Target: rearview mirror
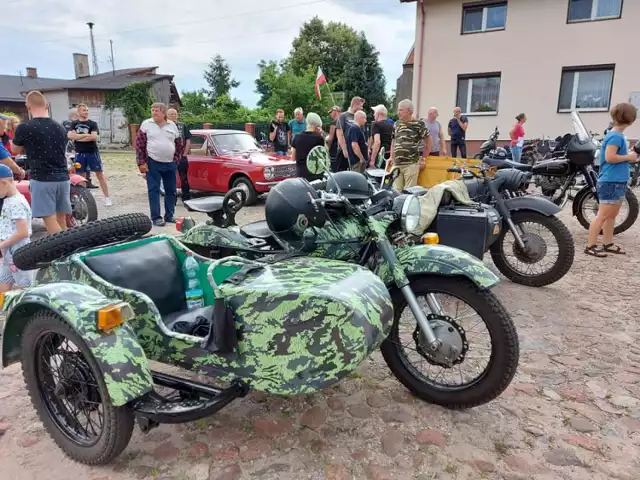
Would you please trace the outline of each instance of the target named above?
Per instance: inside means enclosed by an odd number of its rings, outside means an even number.
[[[325,173],[329,171],[330,157],[327,149],[323,146],[315,146],[309,153],[307,157],[306,162],[307,169],[311,175],[320,175]]]

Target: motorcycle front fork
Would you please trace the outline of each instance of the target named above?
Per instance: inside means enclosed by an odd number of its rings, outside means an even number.
[[[436,351],[442,346],[442,342],[437,338],[430,324],[428,319],[420,305],[415,294],[411,288],[410,283],[403,268],[399,263],[391,244],[386,238],[378,238],[378,247],[381,255],[390,268],[395,282],[405,299],[427,341],[429,347],[432,351]],[[442,315],[442,309],[434,294],[427,294],[427,303],[430,310],[435,314]]]

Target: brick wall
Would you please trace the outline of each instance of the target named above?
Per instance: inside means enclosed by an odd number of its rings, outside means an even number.
[[[83,103],[90,107],[95,107],[99,106],[104,105],[105,98],[104,91],[94,90],[85,90],[76,89],[72,90],[69,90],[69,102],[71,106],[74,106]]]

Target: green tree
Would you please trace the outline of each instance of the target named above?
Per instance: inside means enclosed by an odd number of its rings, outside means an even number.
[[[237,87],[241,84],[233,78],[231,74],[231,69],[229,65],[220,55],[216,55],[209,63],[207,69],[204,73],[204,78],[209,87],[208,93],[211,101],[213,104],[217,98],[223,95],[228,95],[231,89]]]
[[[382,68],[379,61],[379,53],[372,44],[368,42],[364,34],[360,34],[358,43],[355,50],[349,57],[345,68],[344,77],[344,86],[345,102],[344,107],[348,108],[350,100],[353,96],[359,96],[364,98],[369,106],[374,106],[378,104],[387,104],[387,99],[385,91],[386,82]]]
[[[211,103],[207,91],[203,89],[195,91],[184,91],[181,93],[182,109],[182,113],[188,113],[192,115],[203,115],[210,107]]]
[[[344,73],[349,58],[354,51],[359,42],[358,33],[352,28],[344,23],[330,22],[325,24],[318,16],[302,25],[299,35],[292,41],[292,48],[286,62],[297,75],[311,69],[315,72],[320,65],[333,91],[342,91],[344,84]]]
[[[124,116],[129,124],[140,124],[151,115],[151,106],[153,102],[153,98],[151,94],[152,82],[138,82],[129,85],[122,89],[117,91],[108,91],[105,95],[105,109],[110,110],[118,107],[122,108]]]
[[[277,108],[281,108],[285,111],[285,115],[289,118],[293,116],[293,112],[297,107],[301,107],[305,113],[313,111],[323,116],[331,105],[331,99],[326,95],[322,95],[322,100],[318,100],[315,94],[314,89],[316,74],[316,70],[311,68],[299,74],[294,72],[287,64],[278,65],[274,62],[263,62],[259,63],[260,73],[256,82],[256,92],[260,94],[261,98],[258,104],[272,116]]]

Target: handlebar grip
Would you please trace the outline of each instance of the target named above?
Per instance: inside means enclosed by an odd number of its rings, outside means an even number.
[[[449,168],[448,167],[447,172],[454,173],[462,173],[462,170],[459,168]]]
[[[327,182],[322,180],[315,180],[309,183],[313,186],[313,188],[317,191],[322,191],[326,190]]]

